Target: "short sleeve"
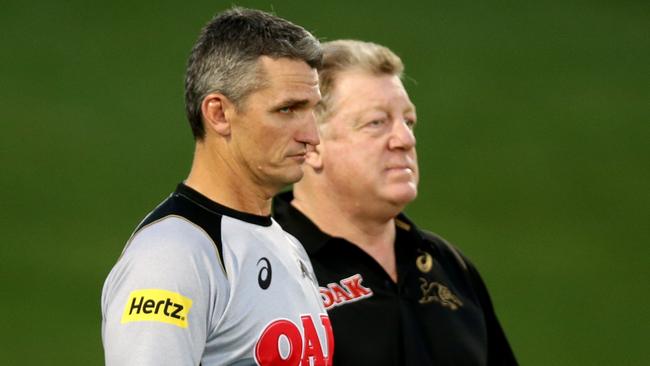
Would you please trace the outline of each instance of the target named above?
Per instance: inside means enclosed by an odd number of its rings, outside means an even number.
[[[106,280],[102,294],[102,312],[103,316],[102,331],[106,365],[199,365],[211,325],[215,321],[216,299],[226,283],[216,248],[209,236],[198,227],[181,217],[168,217],[141,229],[134,235]]]

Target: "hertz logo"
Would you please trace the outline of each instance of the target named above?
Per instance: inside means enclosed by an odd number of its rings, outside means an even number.
[[[155,289],[145,289],[133,291],[129,295],[121,321],[122,324],[130,322],[147,321],[162,322],[172,324],[183,328],[187,328],[187,317],[192,304],[192,300],[177,293],[165,290]]]

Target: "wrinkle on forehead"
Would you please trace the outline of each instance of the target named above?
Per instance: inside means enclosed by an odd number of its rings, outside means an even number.
[[[391,117],[404,114],[416,114],[416,107],[411,101],[399,77],[392,75],[375,75],[364,71],[352,70],[343,72],[337,75],[335,84],[330,94],[329,107],[325,114],[325,118],[321,124],[321,131],[333,131],[337,129],[327,127],[332,121],[344,120],[348,122],[338,128],[352,128],[364,115],[374,112],[386,113]]]
[[[337,75],[332,94],[332,108],[352,108],[359,111],[372,109],[385,110],[387,106],[391,106],[395,103],[405,101],[402,112],[415,111],[415,107],[410,98],[399,77],[395,75],[384,74],[380,75],[373,74],[363,71],[352,70],[342,72]],[[363,104],[359,103],[358,96],[363,96]],[[344,104],[352,104],[348,107]]]
[[[318,75],[316,70],[312,68],[304,61],[285,58],[280,58],[276,59],[266,56],[261,56],[258,61],[258,68],[259,78],[263,81],[255,91],[263,94],[271,104],[283,104],[293,100],[298,101],[304,101],[313,104],[317,103],[320,99],[320,92],[318,86]]]
[[[318,76],[317,71],[302,60],[286,58],[279,58],[275,59],[267,56],[261,56],[258,61],[259,68],[265,78],[268,82],[281,81],[287,81],[291,83],[298,83],[305,84],[312,87],[318,87]]]

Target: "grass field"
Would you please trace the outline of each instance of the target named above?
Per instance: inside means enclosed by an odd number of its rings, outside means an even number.
[[[490,288],[499,316],[522,365],[648,365],[650,360],[647,347],[650,264],[650,1],[498,1],[481,3],[466,1],[347,2],[336,0],[319,3],[276,1],[272,3],[247,1],[238,4],[275,12],[308,28],[322,39],[357,38],[385,44],[400,54],[406,63],[407,87],[418,108],[418,146],[422,175],[419,199],[407,210],[417,223],[452,240],[477,264]],[[187,175],[193,146],[183,110],[182,85],[185,59],[200,27],[216,12],[232,2],[87,2],[77,0],[61,2],[8,2],[0,12],[0,110],[1,218],[0,275],[2,294],[0,305],[0,363],[4,365],[102,365],[100,294],[103,281],[136,223]]]

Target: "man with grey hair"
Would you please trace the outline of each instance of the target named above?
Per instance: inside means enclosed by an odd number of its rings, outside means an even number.
[[[187,115],[195,140],[194,158],[189,176],[177,189],[139,224],[105,282],[102,295],[102,335],[107,365],[331,365],[333,346],[331,327],[320,297],[310,262],[302,246],[270,217],[271,199],[281,188],[300,179],[306,152],[319,143],[313,110],[320,99],[317,72],[322,56],[319,42],[306,30],[285,20],[260,11],[234,8],[215,16],[203,29],[190,55],[186,72],[185,95]]]
[[[486,288],[476,268],[454,247],[438,236],[420,229],[402,213],[405,206],[416,198],[419,174],[415,146],[416,110],[401,82],[403,65],[399,57],[387,48],[373,43],[345,40],[324,43],[323,65],[319,72],[322,99],[317,111],[321,143],[308,153],[304,177],[291,192],[280,194],[274,202],[274,216],[282,226],[301,241],[310,256],[319,282],[322,299],[331,319],[337,346],[334,362],[336,366],[357,365],[514,365],[516,361],[496,316]]]

